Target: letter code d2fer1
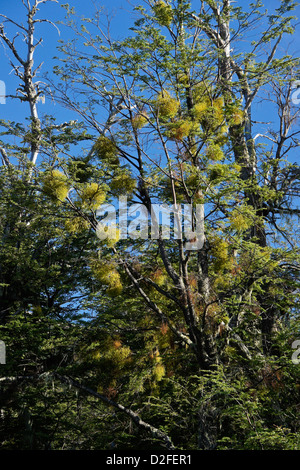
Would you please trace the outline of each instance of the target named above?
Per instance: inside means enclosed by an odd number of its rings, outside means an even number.
[[[170,454],[162,455],[164,454],[158,455],[151,454],[150,459],[151,466],[156,464],[161,465],[167,464],[166,465],[172,464],[170,465],[190,465],[191,463],[191,455]]]

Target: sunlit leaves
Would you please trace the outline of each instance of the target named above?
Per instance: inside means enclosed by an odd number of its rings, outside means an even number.
[[[161,26],[169,26],[171,23],[173,19],[173,15],[172,8],[169,4],[161,0],[160,0],[153,6],[153,10],[156,18],[158,22]]]
[[[58,170],[53,170],[49,172],[44,176],[44,185],[43,189],[45,193],[58,202],[61,202],[65,200],[68,194],[70,187],[67,176]]]

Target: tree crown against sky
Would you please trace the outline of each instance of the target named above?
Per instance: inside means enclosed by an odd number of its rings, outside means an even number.
[[[136,19],[126,35],[115,31],[101,9],[80,19],[73,15],[72,5],[65,5],[66,25],[57,25],[62,31],[53,71],[40,80],[37,31],[55,28],[51,15],[43,16],[45,6],[54,11],[55,2],[19,2],[27,15],[17,21],[4,16],[0,35],[12,60],[11,65],[19,83],[11,98],[29,111],[23,123],[2,121],[1,157],[1,332],[13,354],[4,373],[4,420],[10,432],[4,445],[13,447],[14,437],[22,447],[78,446],[86,429],[84,419],[92,426],[81,445],[106,448],[112,440],[120,446],[158,446],[191,448],[295,448],[298,435],[296,393],[297,367],[291,361],[291,341],[298,337],[298,227],[299,166],[296,161],[299,132],[297,128],[298,108],[292,100],[299,62],[284,47],[295,36],[294,1],[272,2],[272,13],[266,14],[261,2],[250,3],[222,1],[191,2],[177,1],[146,1],[135,8]],[[186,239],[118,239],[117,232],[102,242],[97,237],[97,207],[125,195],[130,204],[141,203],[150,214],[153,203],[159,201],[174,207],[185,203],[200,211],[204,221],[199,235],[204,242],[194,250],[186,250]],[[63,111],[43,115],[42,93]],[[18,47],[17,28],[26,40]],[[67,441],[63,438],[66,429],[73,429]],[[141,436],[131,427],[134,422],[142,432]],[[123,417],[116,417],[111,408],[120,412]],[[47,411],[44,420],[40,415],[41,408]],[[100,401],[96,413],[90,408]],[[96,421],[100,413],[104,427]],[[67,393],[61,384],[72,387]],[[9,400],[10,386],[15,394]]]

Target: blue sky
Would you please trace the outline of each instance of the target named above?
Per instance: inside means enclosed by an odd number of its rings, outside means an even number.
[[[36,29],[36,40],[43,36],[43,44],[38,47],[35,54],[35,66],[44,61],[42,72],[51,70],[54,64],[53,57],[58,55],[56,47],[59,39],[65,39],[67,33],[62,25],[58,25],[60,33],[50,24],[45,23]],[[107,12],[111,12],[114,17],[114,29],[116,36],[120,37],[127,34],[128,28],[132,25],[133,19],[132,8],[126,0],[103,0],[98,4],[104,7]],[[7,47],[0,44],[0,80],[6,84],[6,95],[14,94],[15,90],[18,85],[18,80],[15,76],[9,63],[9,59],[11,55]],[[6,99],[6,106],[0,104],[0,119],[4,119],[18,121],[22,115],[24,117],[28,115],[28,104],[21,103],[17,100]],[[21,0],[0,0],[0,13],[10,18],[19,23],[24,22],[26,15],[26,10],[22,4]],[[51,2],[40,6],[39,18],[46,18],[54,22],[65,20],[65,9],[60,6],[68,2],[59,0],[59,4]],[[92,1],[72,0],[68,4],[74,7],[77,13],[86,17],[92,17],[94,13],[95,8]],[[40,105],[40,113],[60,114],[56,107],[48,100],[45,105]],[[16,31],[16,27],[6,24],[6,27],[9,32],[8,36],[12,38]],[[24,47],[21,39],[15,44],[19,47]]]
[[[126,36],[129,32],[129,28],[133,23],[136,15],[133,11],[133,6],[140,3],[139,0],[100,0],[97,4],[102,5],[107,12],[112,12],[114,19],[112,23],[112,32],[114,37],[119,38]],[[35,57],[35,66],[43,60],[44,64],[42,71],[51,71],[54,64],[53,58],[57,53],[56,47],[58,39],[65,39],[69,32],[60,25],[61,32],[60,36],[55,28],[49,24],[43,24],[36,30],[36,39],[43,37],[43,44],[37,49]],[[6,85],[6,94],[14,94],[18,81],[14,75],[8,59],[10,56],[9,51],[0,44],[0,57],[1,61],[0,76],[0,80],[4,81]],[[28,116],[28,103],[20,103],[20,101],[7,99],[5,105],[0,105],[0,118],[15,121],[24,121],[25,116]],[[24,21],[26,11],[20,0],[0,0],[0,13],[4,14],[18,22]],[[64,19],[65,9],[61,7],[61,4],[68,3],[64,0],[59,0],[59,3],[50,2],[40,6],[41,10],[39,14],[40,18],[46,18],[55,22]],[[89,0],[69,0],[69,5],[75,8],[77,13],[86,17],[92,17],[94,13],[94,8],[93,1]],[[68,113],[47,99],[45,104],[40,104],[39,109],[40,115],[44,113],[56,116],[64,121],[68,119]],[[288,49],[289,53],[300,56],[300,28],[298,28],[294,36],[287,39],[282,45],[282,52]],[[264,0],[265,7],[272,10],[279,5],[279,0]],[[237,4],[245,7],[245,9],[249,7],[249,1],[239,0]],[[10,38],[17,31],[14,26],[10,25],[8,29]],[[192,0],[192,5],[196,10],[199,3],[200,4],[199,0]],[[300,18],[300,7],[298,6],[295,14]],[[265,108],[265,104],[264,107],[258,107],[259,112],[263,114]],[[24,43],[19,39],[17,45],[24,47]]]

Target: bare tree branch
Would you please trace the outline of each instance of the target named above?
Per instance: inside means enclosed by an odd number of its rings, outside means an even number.
[[[63,383],[64,383],[92,396],[100,400],[104,403],[114,408],[118,411],[122,412],[132,419],[132,420],[138,427],[147,432],[159,440],[163,442],[167,449],[172,450],[176,450],[169,436],[157,428],[142,420],[139,415],[130,409],[122,405],[95,391],[89,387],[83,385],[70,377],[64,376],[54,372],[50,372],[48,373],[44,373],[39,376],[27,376],[5,377],[0,378],[0,383],[9,383],[26,381],[37,380],[46,380],[50,378],[56,379]]]

